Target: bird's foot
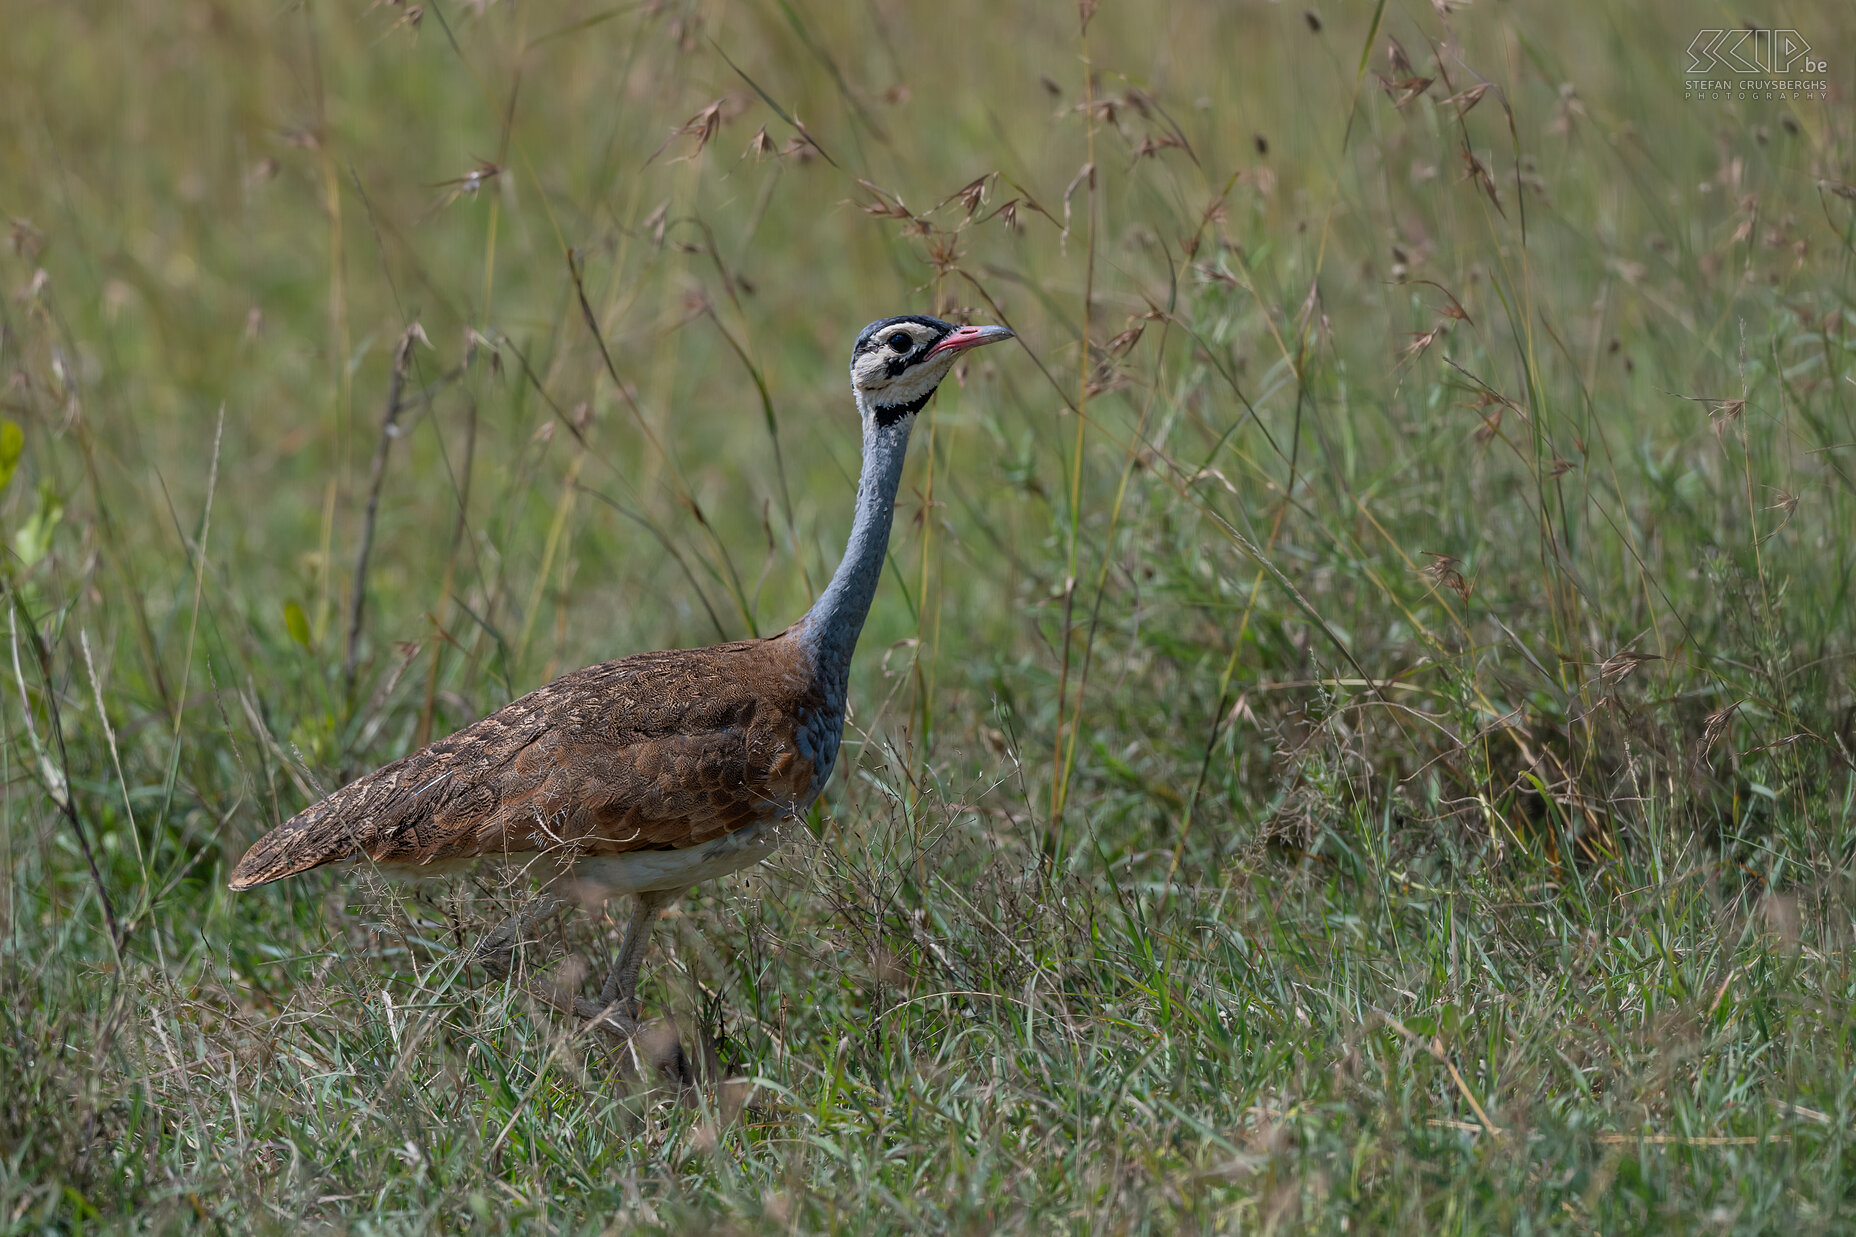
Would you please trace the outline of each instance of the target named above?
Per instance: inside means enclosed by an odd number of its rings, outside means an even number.
[[[636,1011],[629,1002],[618,1001],[608,1004],[582,997],[574,997],[572,1003],[574,1014],[588,1023],[589,1028],[621,1042],[629,1041],[640,1027]]]
[[[589,1021],[590,1027],[609,1039],[617,1049],[621,1072],[634,1083],[652,1087],[664,1085],[681,1094],[689,1094],[699,1081],[699,1072],[686,1050],[676,1020],[666,1017],[643,1022],[615,1007],[600,1007],[596,1001],[576,1001],[577,1012]]]
[[[685,1049],[679,1027],[673,1018],[663,1018],[642,1022],[636,1005],[621,999],[606,1005],[592,999],[577,997],[572,1001],[574,1014],[585,1021],[588,1029],[598,1033],[621,1051],[624,1069],[636,1080],[662,1082],[681,1092],[688,1091],[699,1083],[700,1073]]]

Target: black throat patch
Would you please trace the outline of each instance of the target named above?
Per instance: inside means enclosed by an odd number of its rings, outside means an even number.
[[[891,404],[877,404],[872,406],[872,413],[879,427],[887,428],[895,424],[905,416],[918,413],[932,397],[935,389],[931,388],[928,392],[914,400],[905,403]]]

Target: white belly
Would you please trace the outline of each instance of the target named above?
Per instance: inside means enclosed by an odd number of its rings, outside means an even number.
[[[752,865],[770,856],[781,845],[783,820],[773,819],[747,826],[701,846],[672,850],[635,851],[611,856],[587,856],[574,861],[571,870],[574,879],[606,888],[606,897],[663,890],[680,890]]]
[[[584,856],[564,861],[561,856],[530,852],[443,859],[424,864],[357,860],[355,866],[370,869],[390,879],[420,881],[456,875],[492,865],[515,871],[528,870],[554,878],[563,875],[603,891],[606,898],[652,891],[680,890],[755,864],[771,855],[781,845],[784,820],[770,819],[742,828],[703,845],[673,850],[646,850],[606,856]]]

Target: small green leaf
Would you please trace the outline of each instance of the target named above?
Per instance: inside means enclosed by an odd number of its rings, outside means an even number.
[[[300,604],[293,600],[284,604],[284,616],[287,629],[292,639],[306,650],[310,644],[310,632],[305,613]]]
[[[22,455],[25,441],[23,431],[19,425],[9,420],[0,420],[0,490],[4,489],[15,473]]]
[[[49,479],[41,479],[38,508],[15,533],[13,540],[14,550],[22,565],[29,568],[41,560],[50,550],[53,534],[62,517],[62,503]]]

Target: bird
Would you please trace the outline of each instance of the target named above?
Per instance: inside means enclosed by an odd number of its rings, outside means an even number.
[[[960,357],[975,348],[1015,337],[1002,325],[955,325],[927,315],[901,315],[873,321],[857,335],[850,363],[851,386],[862,429],[862,460],[850,535],[834,574],[804,616],[776,635],[703,647],[639,653],[572,671],[469,725],[351,782],[254,841],[230,873],[229,889],[242,892],[331,864],[370,868],[390,878],[417,880],[466,873],[485,864],[536,866],[604,899],[632,896],[633,910],[595,1002],[574,1001],[575,1011],[627,1035],[639,1026],[638,977],[657,914],[696,884],[757,863],[773,854],[825,789],[835,765],[845,721],[850,665],[886,560],[895,504],[913,422]],[[521,924],[512,920],[490,943],[504,945]]]

